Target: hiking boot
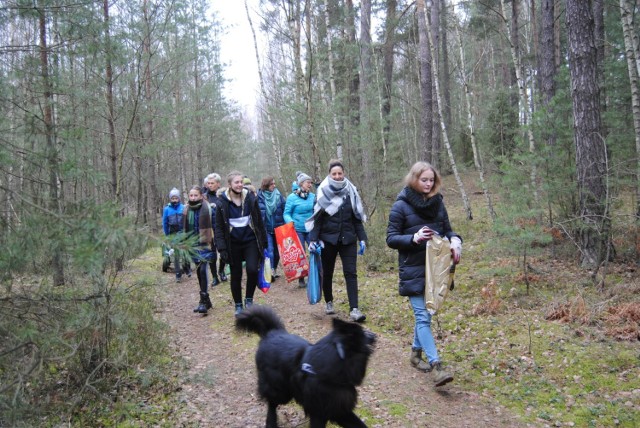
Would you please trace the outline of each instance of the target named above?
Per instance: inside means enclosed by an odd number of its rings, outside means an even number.
[[[412,349],[411,353],[410,362],[412,366],[419,370],[424,372],[428,372],[432,369],[431,365],[422,359],[422,350],[419,349],[417,350]]]
[[[228,280],[227,275],[223,272],[225,271],[219,271],[219,278],[221,282],[226,282]]]
[[[432,369],[434,385],[437,387],[442,386],[452,381],[453,381],[453,375],[443,369],[440,362],[437,362],[431,365]]]
[[[220,281],[218,277],[216,276],[213,277],[210,287],[214,287],[220,284]]]
[[[243,304],[241,303],[236,303],[235,306],[235,314],[233,314],[237,317],[243,310]]]
[[[245,308],[248,308],[252,306],[253,304],[253,298],[245,298]]]
[[[207,292],[200,292],[200,299],[198,307],[194,309],[194,312],[203,314],[207,314],[208,310],[208,309],[212,308],[212,303]]]
[[[331,302],[327,302],[326,305],[325,313],[329,315],[334,314],[335,314],[335,309],[334,311],[333,303]]]
[[[350,313],[350,319],[356,322],[361,322],[365,321],[366,317],[358,308],[353,308]]]

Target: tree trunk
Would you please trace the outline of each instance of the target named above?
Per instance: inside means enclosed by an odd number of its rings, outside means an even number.
[[[425,14],[426,6],[424,0],[416,0],[416,7],[418,18],[418,25],[419,47],[418,51],[420,72],[419,76],[421,103],[422,111],[420,117],[420,140],[422,151],[422,159],[436,166],[434,157],[433,138],[433,107],[431,59],[431,52],[429,48],[429,37],[427,33],[427,26],[425,20]]]
[[[519,109],[522,119],[522,124],[527,127],[527,135],[529,143],[529,151],[533,157],[535,153],[535,142],[532,129],[529,125],[529,100],[521,63],[520,51],[517,45],[518,37],[513,34],[518,32],[517,23],[517,18],[512,16],[512,24],[517,26],[510,29],[506,19],[506,12],[505,1],[501,0],[502,12],[507,32],[509,35],[511,53],[516,75],[519,97]],[[531,186],[534,199],[537,205],[539,201],[537,178],[537,172],[535,163],[532,158],[530,178]],[[512,15],[518,15],[517,3],[518,0],[513,0]]]
[[[431,12],[430,16],[431,20],[430,30],[433,45],[431,67],[436,70],[440,76],[439,64],[440,62],[439,56],[440,36],[439,38],[440,18],[439,8],[441,3],[436,0],[431,0]],[[433,114],[432,125],[433,129],[432,134],[432,153],[431,158],[434,166],[439,170],[441,165],[441,142],[440,115],[439,110],[435,103],[434,97],[432,95],[432,102],[433,106],[431,110]],[[433,86],[432,92],[435,92],[435,86],[434,71],[431,74],[432,87]]]
[[[390,136],[391,124],[391,117],[390,119],[393,78],[394,52],[395,43],[396,39],[395,34],[397,23],[396,8],[397,10],[397,0],[386,0],[385,39],[382,47],[383,57],[383,73],[384,77],[383,88],[382,109],[381,111],[383,123],[383,144],[382,151],[386,154]],[[383,163],[386,163],[386,155],[383,154]]]
[[[37,9],[39,16],[39,33],[40,43],[39,48],[42,84],[43,90],[43,119],[45,130],[45,135],[46,145],[45,149],[47,164],[49,175],[49,183],[48,206],[50,210],[58,215],[62,215],[62,196],[59,191],[59,173],[58,152],[55,131],[53,108],[53,94],[49,75],[46,14],[44,6],[38,2]],[[53,286],[64,286],[64,281],[63,248],[59,239],[54,239],[51,248],[51,260],[53,272]]]
[[[446,125],[442,119],[442,103],[440,93],[438,74],[438,69],[432,66],[433,77],[436,100],[436,107],[439,112],[440,124],[444,143],[448,154],[451,167],[459,189],[468,220],[472,220],[473,216],[470,202],[465,189],[461,178],[458,172],[455,160],[448,136]],[[435,48],[431,35],[429,22],[425,8],[423,8],[422,12],[425,16],[425,23],[427,27],[427,32],[429,39],[429,45],[433,59]]]
[[[327,35],[327,51],[329,71],[329,81],[330,85],[331,101],[329,104],[335,133],[336,143],[336,154],[338,159],[343,159],[343,147],[341,137],[340,139],[341,131],[337,111],[337,104],[336,102],[337,96],[335,76],[333,52],[332,35],[329,14],[329,7],[328,0],[324,0],[324,17]]]
[[[275,158],[277,174],[280,183],[285,183],[282,168],[282,152],[275,127],[274,121],[270,113],[269,104],[270,98],[266,90],[264,78],[262,71],[261,61],[259,53],[259,49],[251,15],[248,8],[247,0],[245,0],[244,3],[247,19],[251,30],[258,72],[260,92],[264,101],[267,105],[262,111],[267,124],[271,131],[272,132],[266,133],[270,141]]]
[[[466,63],[462,41],[458,27],[456,25],[456,33],[458,41],[460,61],[460,76],[463,83],[464,90],[465,104],[467,116],[469,134],[472,147],[475,167],[479,174],[480,182],[487,204],[488,213],[494,223],[496,219],[496,214],[493,205],[491,196],[484,175],[484,167],[482,164],[481,159],[477,145],[475,132],[474,121],[471,105],[471,97],[466,72]]]
[[[112,50],[110,34],[109,0],[103,0],[103,7],[104,31],[105,57],[105,78],[106,92],[105,94],[107,106],[107,122],[109,135],[110,151],[111,181],[112,198],[119,207],[122,203],[118,199],[118,195],[117,191],[118,185],[118,172],[117,161],[118,157],[117,142],[115,130],[114,102],[113,99],[113,76],[111,56],[112,56]]]
[[[607,158],[605,142],[602,137],[599,92],[597,74],[597,53],[594,34],[594,21],[590,2],[582,0],[567,0],[566,9],[566,21],[568,37],[568,47],[574,122],[574,140],[576,148],[576,167],[579,198],[579,217],[582,221],[582,226],[579,232],[579,241],[581,252],[581,264],[586,267],[597,267],[604,257],[605,247],[608,242],[608,221],[606,217],[607,199]]]
[[[640,81],[637,52],[634,51],[634,35],[638,37],[634,30],[633,21],[633,5],[627,0],[620,0],[621,21],[622,25],[626,58],[632,99],[632,111],[635,137],[636,157],[636,221],[640,221]]]
[[[152,55],[151,50],[151,27],[148,14],[148,0],[145,0],[143,4],[145,28],[145,37],[143,43],[143,49],[145,60],[144,78],[145,82],[145,98],[147,114],[145,125],[144,136],[141,147],[154,147],[154,129],[152,99],[153,92],[151,74],[151,59]],[[153,149],[146,158],[149,175],[149,193],[148,191],[149,213],[148,222],[151,230],[154,234],[158,233],[158,226],[157,217],[159,213],[158,201],[160,197],[158,193],[156,168],[157,162],[156,156]],[[196,57],[196,64],[198,59]]]
[[[448,53],[448,26],[449,22],[448,17],[448,9],[446,0],[441,0],[441,23],[440,27],[441,43],[441,50],[442,56],[441,60],[442,68],[442,87],[444,106],[443,104],[444,117],[444,121],[447,126],[447,129],[450,129],[451,123],[451,92],[450,75]]]

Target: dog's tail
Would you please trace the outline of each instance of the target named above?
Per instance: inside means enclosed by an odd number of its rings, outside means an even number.
[[[253,305],[237,315],[235,323],[237,329],[244,330],[257,334],[262,338],[269,332],[273,330],[286,330],[281,320],[273,310],[269,306]]]

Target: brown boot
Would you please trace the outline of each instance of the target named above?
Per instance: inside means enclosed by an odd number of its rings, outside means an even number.
[[[416,350],[412,349],[411,353],[410,362],[412,366],[421,371],[426,372],[431,371],[431,365],[422,359],[422,350]]]
[[[433,372],[433,380],[436,387],[441,386],[453,381],[453,375],[443,369],[440,362],[436,362],[435,364],[431,365]]]

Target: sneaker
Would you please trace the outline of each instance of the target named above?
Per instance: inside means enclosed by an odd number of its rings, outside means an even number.
[[[366,317],[358,308],[353,308],[350,313],[350,317],[353,321],[357,322],[361,322],[365,321]]]
[[[301,288],[306,288],[307,285],[306,284],[304,280],[304,279],[300,278],[302,279],[299,279],[298,283],[298,287]]]
[[[334,314],[335,314],[335,309],[334,311],[333,303],[331,302],[327,302],[326,305],[325,313],[329,315]]]
[[[180,283],[182,282],[182,278],[181,277],[177,277],[176,279],[176,283]]]
[[[243,308],[243,307],[242,303],[236,303],[235,306],[235,312],[234,316],[236,316],[236,317],[242,312]]]
[[[248,308],[252,306],[253,304],[253,298],[245,298],[245,308]]]
[[[446,371],[441,367],[441,363],[438,361],[431,365],[432,369],[434,385],[437,387],[442,386],[452,381],[453,381],[453,377],[450,373]]]
[[[225,271],[220,271],[219,273],[219,277],[220,281],[225,282],[228,280],[227,275],[223,272]]]

